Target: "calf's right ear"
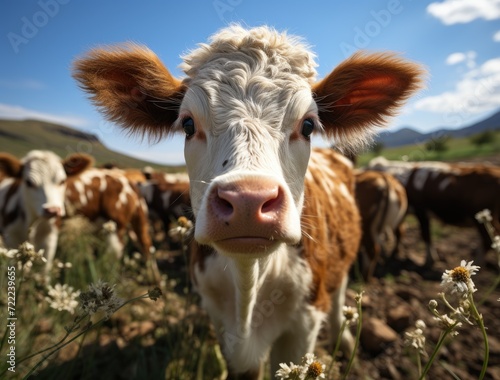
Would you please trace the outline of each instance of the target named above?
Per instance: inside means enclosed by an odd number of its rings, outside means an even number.
[[[73,76],[79,83],[81,88],[89,94],[92,101],[104,114],[107,119],[114,122],[131,131],[149,135],[158,138],[171,132],[171,126],[178,116],[178,111],[185,89],[181,81],[173,77],[168,70],[154,53],[145,47],[129,43],[123,45],[92,50],[82,57],[74,62],[73,71]]]

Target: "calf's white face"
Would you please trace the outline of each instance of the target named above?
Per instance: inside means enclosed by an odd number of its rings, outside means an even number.
[[[32,151],[23,160],[24,165],[22,173],[21,193],[24,201],[26,210],[31,220],[36,219],[41,217],[48,218],[65,215],[64,198],[65,200],[65,183],[67,176],[60,158],[51,152],[45,151]]]
[[[301,239],[300,212],[303,202],[303,184],[310,152],[309,138],[314,126],[318,127],[317,109],[308,84],[302,82],[302,88],[298,89],[294,80],[293,92],[284,80],[281,86],[270,84],[264,74],[255,73],[250,84],[234,89],[217,81],[200,81],[189,89],[180,108],[179,122],[186,133],[185,156],[191,183],[191,199],[196,218],[195,238],[199,243],[213,245],[219,252],[229,254],[268,254],[281,244],[297,244]],[[220,92],[225,90],[234,106],[229,108],[207,97],[208,90]],[[208,115],[199,109],[200,97],[210,108]],[[252,92],[245,90],[253,84]]]

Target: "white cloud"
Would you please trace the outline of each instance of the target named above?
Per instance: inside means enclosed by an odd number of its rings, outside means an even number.
[[[47,121],[65,125],[69,126],[73,126],[80,127],[88,125],[88,121],[82,118],[64,115],[59,115],[42,112],[25,108],[20,106],[5,104],[0,103],[0,118],[7,119],[23,120],[24,119],[34,119]]]
[[[468,71],[457,84],[454,90],[442,93],[438,95],[425,97],[415,102],[415,108],[419,110],[440,113],[446,118],[445,122],[459,122],[459,120],[471,115],[494,110],[500,107],[500,58],[494,58],[483,63],[480,67]]]
[[[472,69],[476,66],[475,59],[477,54],[473,51],[469,51],[464,53],[460,52],[453,53],[448,56],[446,60],[446,64],[449,65],[454,65],[463,62],[465,62],[468,68]]]
[[[448,56],[446,60],[446,64],[449,65],[454,65],[459,63],[465,60],[466,59],[466,55],[463,53],[459,52],[457,53],[453,53]]]
[[[500,42],[500,30],[496,32],[495,32],[493,36],[493,41],[498,42]]]
[[[445,0],[442,2],[438,2],[432,3],[427,6],[427,12],[439,19],[446,25],[450,25],[458,23],[467,23],[479,18],[482,18],[486,20],[492,20],[500,18],[500,0]]]

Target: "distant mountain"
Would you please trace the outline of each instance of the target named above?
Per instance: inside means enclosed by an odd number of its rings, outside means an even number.
[[[96,161],[96,165],[111,164],[124,168],[141,168],[148,166],[167,171],[178,171],[177,167],[164,166],[141,160],[110,150],[102,144],[96,135],[84,132],[65,126],[37,120],[4,120],[0,119],[0,152],[6,152],[20,158],[33,149],[51,150],[63,158],[72,153],[80,152],[90,154]]]
[[[411,145],[421,143],[433,138],[446,135],[456,138],[461,138],[466,137],[489,130],[496,130],[500,129],[500,110],[494,114],[481,121],[466,127],[459,129],[442,128],[432,132],[423,134],[408,127],[406,127],[394,132],[382,132],[376,140],[377,142],[381,142],[385,147],[395,147],[407,145]]]

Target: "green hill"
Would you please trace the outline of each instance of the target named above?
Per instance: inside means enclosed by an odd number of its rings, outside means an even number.
[[[444,148],[440,150],[436,149],[437,144],[441,138],[430,139],[425,142],[395,147],[384,148],[376,152],[365,152],[359,155],[357,162],[359,166],[364,166],[373,158],[379,155],[383,156],[390,160],[429,161],[452,161],[469,160],[473,158],[488,158],[500,154],[500,130],[491,131],[492,134],[491,141],[480,146],[475,145],[472,141],[473,136],[478,134],[467,137],[456,138],[449,136],[445,136],[445,141]]]
[[[171,172],[183,169],[182,167],[170,166],[164,166],[130,157],[110,150],[103,145],[95,135],[83,132],[72,128],[43,121],[35,120],[4,120],[0,119],[0,151],[9,153],[20,158],[33,149],[51,150],[63,158],[72,153],[78,152],[87,153],[93,156],[96,161],[96,166],[111,163],[123,168],[142,168],[148,165],[160,170]]]

